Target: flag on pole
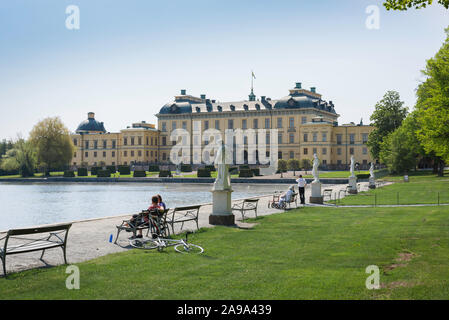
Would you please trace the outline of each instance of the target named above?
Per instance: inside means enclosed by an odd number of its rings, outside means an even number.
[[[252,70],[252,76],[255,80],[256,78],[254,72]]]

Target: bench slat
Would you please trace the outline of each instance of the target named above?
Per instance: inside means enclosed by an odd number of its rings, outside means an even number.
[[[13,229],[8,231],[8,235],[10,236],[23,235],[35,234],[40,233],[52,232],[57,231],[68,230],[71,226],[73,224],[69,223],[71,224],[61,224],[52,226],[44,227],[31,228],[21,229]]]
[[[63,245],[63,242],[58,242],[48,241],[42,240],[44,241],[39,241],[29,244],[11,246],[7,247],[6,252],[7,254],[12,253],[25,252],[31,250],[40,250],[51,247],[59,246]]]

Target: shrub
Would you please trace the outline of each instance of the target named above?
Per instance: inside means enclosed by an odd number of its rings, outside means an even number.
[[[181,172],[192,172],[192,166],[189,164],[182,164],[181,167]]]
[[[97,177],[109,177],[107,178],[111,177],[111,172],[108,170],[98,170],[97,173]]]
[[[207,168],[199,168],[197,172],[197,177],[200,178],[210,178],[211,176],[211,171]]]
[[[356,175],[357,179],[368,179],[370,178],[370,174],[358,174]]]
[[[254,174],[252,170],[250,169],[241,169],[239,173],[239,178],[250,178],[254,176]]]
[[[159,166],[157,165],[150,165],[148,171],[151,172],[159,172],[160,170]]]
[[[159,177],[172,177],[171,171],[167,170],[160,170],[159,175]]]
[[[110,171],[111,174],[115,174],[116,172],[116,167],[114,166],[107,166],[106,169]]]
[[[142,170],[135,170],[133,173],[133,177],[146,177],[146,171]]]
[[[75,172],[73,171],[64,171],[63,177],[72,178],[70,177],[75,177]]]
[[[240,165],[239,168],[239,170],[246,169],[250,169],[249,165]]]
[[[130,167],[131,166],[120,166],[119,165],[118,170],[121,175],[130,175],[131,172]]]
[[[229,169],[229,173],[232,175],[233,174],[238,174],[239,170],[237,167],[230,167]]]
[[[78,168],[78,170],[77,174],[79,177],[83,177],[88,176],[88,169],[86,168]]]
[[[213,165],[207,165],[206,164],[205,169],[207,169],[212,172],[215,172],[216,170],[215,166]]]
[[[255,168],[250,170],[254,171],[253,172],[254,176],[260,176],[260,169],[259,168]]]
[[[287,172],[287,161],[280,159],[278,161],[278,172],[283,172],[283,173]]]
[[[102,167],[92,167],[91,170],[91,175],[97,175],[98,173],[98,171],[102,170]]]

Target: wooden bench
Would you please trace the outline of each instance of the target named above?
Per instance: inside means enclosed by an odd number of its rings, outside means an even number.
[[[72,224],[62,224],[51,226],[22,229],[12,229],[7,232],[6,236],[0,239],[0,240],[4,240],[3,248],[0,248],[0,255],[3,265],[4,276],[6,277],[6,256],[9,255],[24,253],[38,251],[43,251],[40,259],[42,259],[47,249],[62,247],[64,260],[67,265],[66,252],[68,232]],[[41,238],[36,238],[20,237],[23,236],[34,235],[35,234],[48,234]],[[11,244],[12,240],[13,241],[18,243]],[[63,237],[59,236],[64,233]]]
[[[132,232],[135,239],[138,231],[147,230],[147,237],[153,225],[149,223],[150,219],[150,212],[147,210],[142,210],[142,212],[138,214],[133,215],[133,218],[128,220],[122,220],[121,224],[116,226],[117,230],[116,238],[114,244],[117,244],[118,239],[121,231]],[[163,212],[161,212],[160,216],[163,216],[164,224],[165,222],[166,216],[169,210],[168,208]],[[148,218],[148,222],[144,222],[144,218],[146,215]]]
[[[242,201],[237,203],[232,206],[232,211],[237,211],[241,213],[242,217],[242,221],[244,221],[245,217],[245,213],[249,211],[253,211],[255,212],[255,216],[257,219],[257,208],[259,199],[246,199]]]
[[[327,197],[329,197],[329,201],[332,200],[332,194],[333,190],[331,189],[324,189],[323,194],[323,201],[327,201],[324,199]]]
[[[198,218],[201,205],[197,205],[193,206],[179,207],[173,209],[171,213],[167,214],[166,223],[172,226],[172,233],[175,234],[174,227],[175,223],[181,223],[181,231],[183,227],[185,222],[191,221],[195,221],[197,226],[198,231],[199,229]]]

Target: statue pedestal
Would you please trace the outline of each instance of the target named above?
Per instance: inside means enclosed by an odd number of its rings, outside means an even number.
[[[321,193],[321,183],[319,182],[313,182],[311,183],[311,187],[312,193],[310,199],[310,203],[317,204],[323,204],[323,197]]]
[[[350,188],[348,192],[351,194],[356,194],[358,193],[357,186],[357,177],[349,177],[349,186]]]
[[[233,191],[230,189],[225,190],[212,190],[213,198],[213,208],[212,213],[209,217],[209,224],[214,225],[219,225],[228,226],[235,225],[235,217],[232,213],[231,200],[231,195]]]
[[[375,178],[371,177],[369,179],[369,188],[372,189],[376,189]]]

